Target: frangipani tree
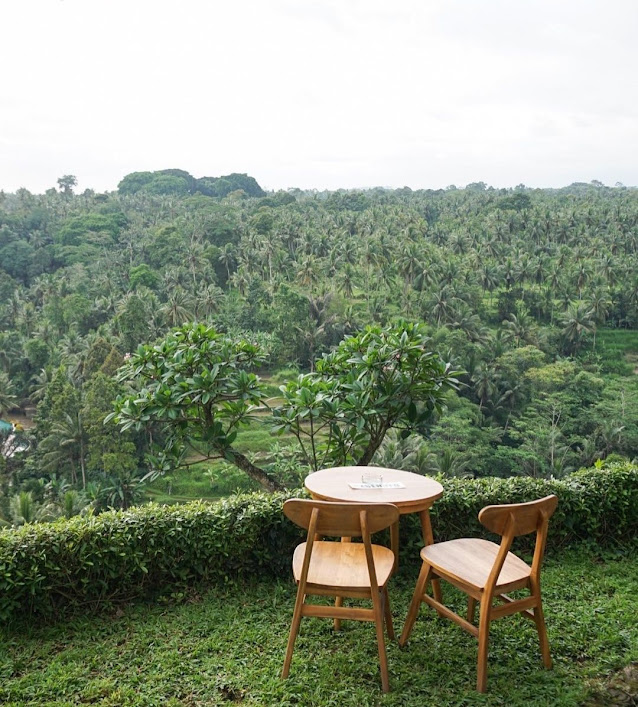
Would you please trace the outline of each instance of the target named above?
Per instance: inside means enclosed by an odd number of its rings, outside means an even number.
[[[240,427],[253,419],[253,414],[266,398],[263,385],[252,370],[264,360],[257,345],[244,340],[234,340],[203,324],[186,324],[170,332],[158,345],[141,345],[118,374],[118,379],[130,385],[133,392],[117,398],[114,412],[106,418],[107,422],[113,419],[124,429],[147,430],[162,440],[148,457],[153,476],[206,460],[225,459],[232,462],[270,491],[281,486],[263,470],[253,464],[232,446]]]
[[[435,353],[431,351],[430,341],[421,325],[409,323],[400,323],[386,328],[368,326],[362,333],[344,339],[335,350],[317,361],[315,372],[303,375],[281,387],[284,403],[273,411],[276,431],[292,433],[296,437],[309,467],[315,469],[335,465],[368,465],[390,429],[396,429],[406,436],[427,424],[442,410],[444,394],[448,389],[457,387],[456,372]]]
[[[429,341],[421,325],[401,323],[390,328],[369,327],[362,333],[344,339],[335,350],[317,361],[316,370],[282,386],[283,404],[273,410],[272,423],[276,432],[290,432],[297,438],[304,462],[310,469],[343,464],[369,464],[390,428],[407,435],[426,424],[441,410],[445,391],[458,385],[450,366],[430,350]],[[148,429],[163,441],[148,458],[155,475],[205,460],[222,458],[233,463],[268,490],[281,488],[280,482],[233,447],[240,426],[251,421],[257,408],[265,409],[266,392],[262,382],[251,370],[264,361],[257,344],[226,336],[202,324],[188,324],[174,330],[160,344],[141,346],[121,370],[118,378],[131,386],[132,392],[117,399],[115,412],[108,416],[125,428]]]

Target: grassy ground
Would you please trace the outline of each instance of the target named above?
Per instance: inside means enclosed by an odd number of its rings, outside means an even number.
[[[423,607],[408,646],[402,650],[392,641],[388,647],[392,694],[381,694],[373,625],[348,621],[341,632],[335,633],[329,620],[303,619],[289,680],[279,679],[294,600],[292,581],[275,582],[260,580],[184,597],[169,597],[153,605],[135,605],[97,616],[90,615],[49,627],[26,624],[3,634],[0,650],[0,703],[7,705],[51,705],[184,706],[237,704],[252,705],[354,706],[491,705],[528,705],[635,704],[619,678],[622,669],[638,659],[638,561],[635,553],[602,558],[578,549],[548,558],[544,573],[544,591],[549,638],[555,669],[543,670],[533,624],[521,617],[508,617],[492,625],[487,695],[474,692],[477,641],[458,627]],[[418,569],[417,562],[392,581],[390,590],[395,626],[400,632]],[[445,598],[460,610],[462,596],[446,587]]]
[[[595,353],[599,356],[604,372],[611,372],[626,376],[632,376],[638,372],[638,331],[632,330],[602,328],[597,331]]]

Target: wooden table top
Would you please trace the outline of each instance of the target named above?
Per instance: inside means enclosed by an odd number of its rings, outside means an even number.
[[[305,486],[315,499],[344,502],[378,502],[391,503],[397,506],[401,514],[417,512],[428,509],[443,493],[443,486],[433,479],[410,472],[379,467],[347,466],[324,469],[308,475],[304,481]],[[362,474],[367,472],[381,474],[384,482],[401,482],[406,488],[392,488],[352,489],[348,484],[361,482]]]

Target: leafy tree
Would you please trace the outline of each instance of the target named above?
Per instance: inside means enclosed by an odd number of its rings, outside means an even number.
[[[57,183],[61,193],[66,197],[72,196],[74,187],[77,186],[77,178],[73,175],[65,175],[57,179]]]
[[[126,224],[127,219],[122,212],[111,213],[107,214],[90,212],[85,214],[71,217],[61,226],[55,235],[55,242],[63,246],[80,246],[90,234],[99,234],[103,233],[109,236],[107,243],[115,242],[121,230]]]
[[[369,464],[391,428],[399,429],[406,435],[428,424],[441,409],[445,391],[456,386],[457,382],[451,367],[429,348],[430,341],[422,326],[407,323],[391,327],[367,327],[363,333],[344,339],[335,350],[317,361],[315,372],[301,376],[281,388],[284,403],[273,411],[275,431],[292,433],[297,439],[307,464],[314,469],[332,465]]]
[[[153,180],[153,173],[148,171],[144,172],[135,172],[125,176],[118,184],[118,192],[122,195],[131,195],[136,193]]]
[[[134,387],[137,392],[117,398],[114,411],[106,420],[116,419],[123,431],[131,429],[160,431],[165,440],[164,445],[148,458],[154,474],[210,459],[225,459],[235,464],[267,489],[276,491],[280,484],[233,447],[239,428],[253,419],[253,414],[263,402],[265,393],[257,376],[249,370],[263,361],[258,347],[244,340],[235,341],[202,324],[186,324],[172,332],[156,346],[140,346],[119,374],[118,379]]]
[[[166,174],[159,174],[143,187],[143,191],[147,192],[154,195],[185,195],[188,191],[188,183],[183,177]]]
[[[155,289],[157,287],[159,279],[156,273],[146,264],[143,263],[139,265],[131,268],[129,272],[129,281],[131,289],[134,290],[141,286],[151,289]]]
[[[91,472],[103,472],[110,476],[129,476],[137,471],[138,465],[135,446],[130,432],[124,433],[113,423],[104,424],[105,417],[112,412],[114,401],[121,392],[121,387],[114,379],[99,372],[84,387],[84,398],[82,412],[82,417],[87,443],[87,469]]]

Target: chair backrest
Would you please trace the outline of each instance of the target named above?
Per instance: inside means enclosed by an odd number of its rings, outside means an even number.
[[[391,504],[383,503],[366,504],[362,503],[343,503],[298,499],[291,499],[285,502],[283,509],[285,515],[297,525],[306,529],[310,529],[313,512],[316,508],[316,523],[313,531],[320,535],[339,537],[361,537],[364,533],[362,526],[362,512],[366,520],[367,532],[371,534],[389,527],[399,519],[399,512],[397,507]]]
[[[533,582],[538,582],[546,543],[549,519],[557,508],[558,498],[554,494],[538,500],[525,503],[489,506],[482,509],[479,514],[479,521],[489,530],[502,536],[502,542],[487,584],[486,588],[494,587],[514,537],[536,532],[536,540],[531,569],[531,577]]]
[[[489,530],[499,535],[510,534],[514,537],[531,533],[540,530],[541,526],[547,523],[557,507],[558,499],[554,494],[541,499],[526,503],[486,506],[480,512],[478,517],[480,522]]]

